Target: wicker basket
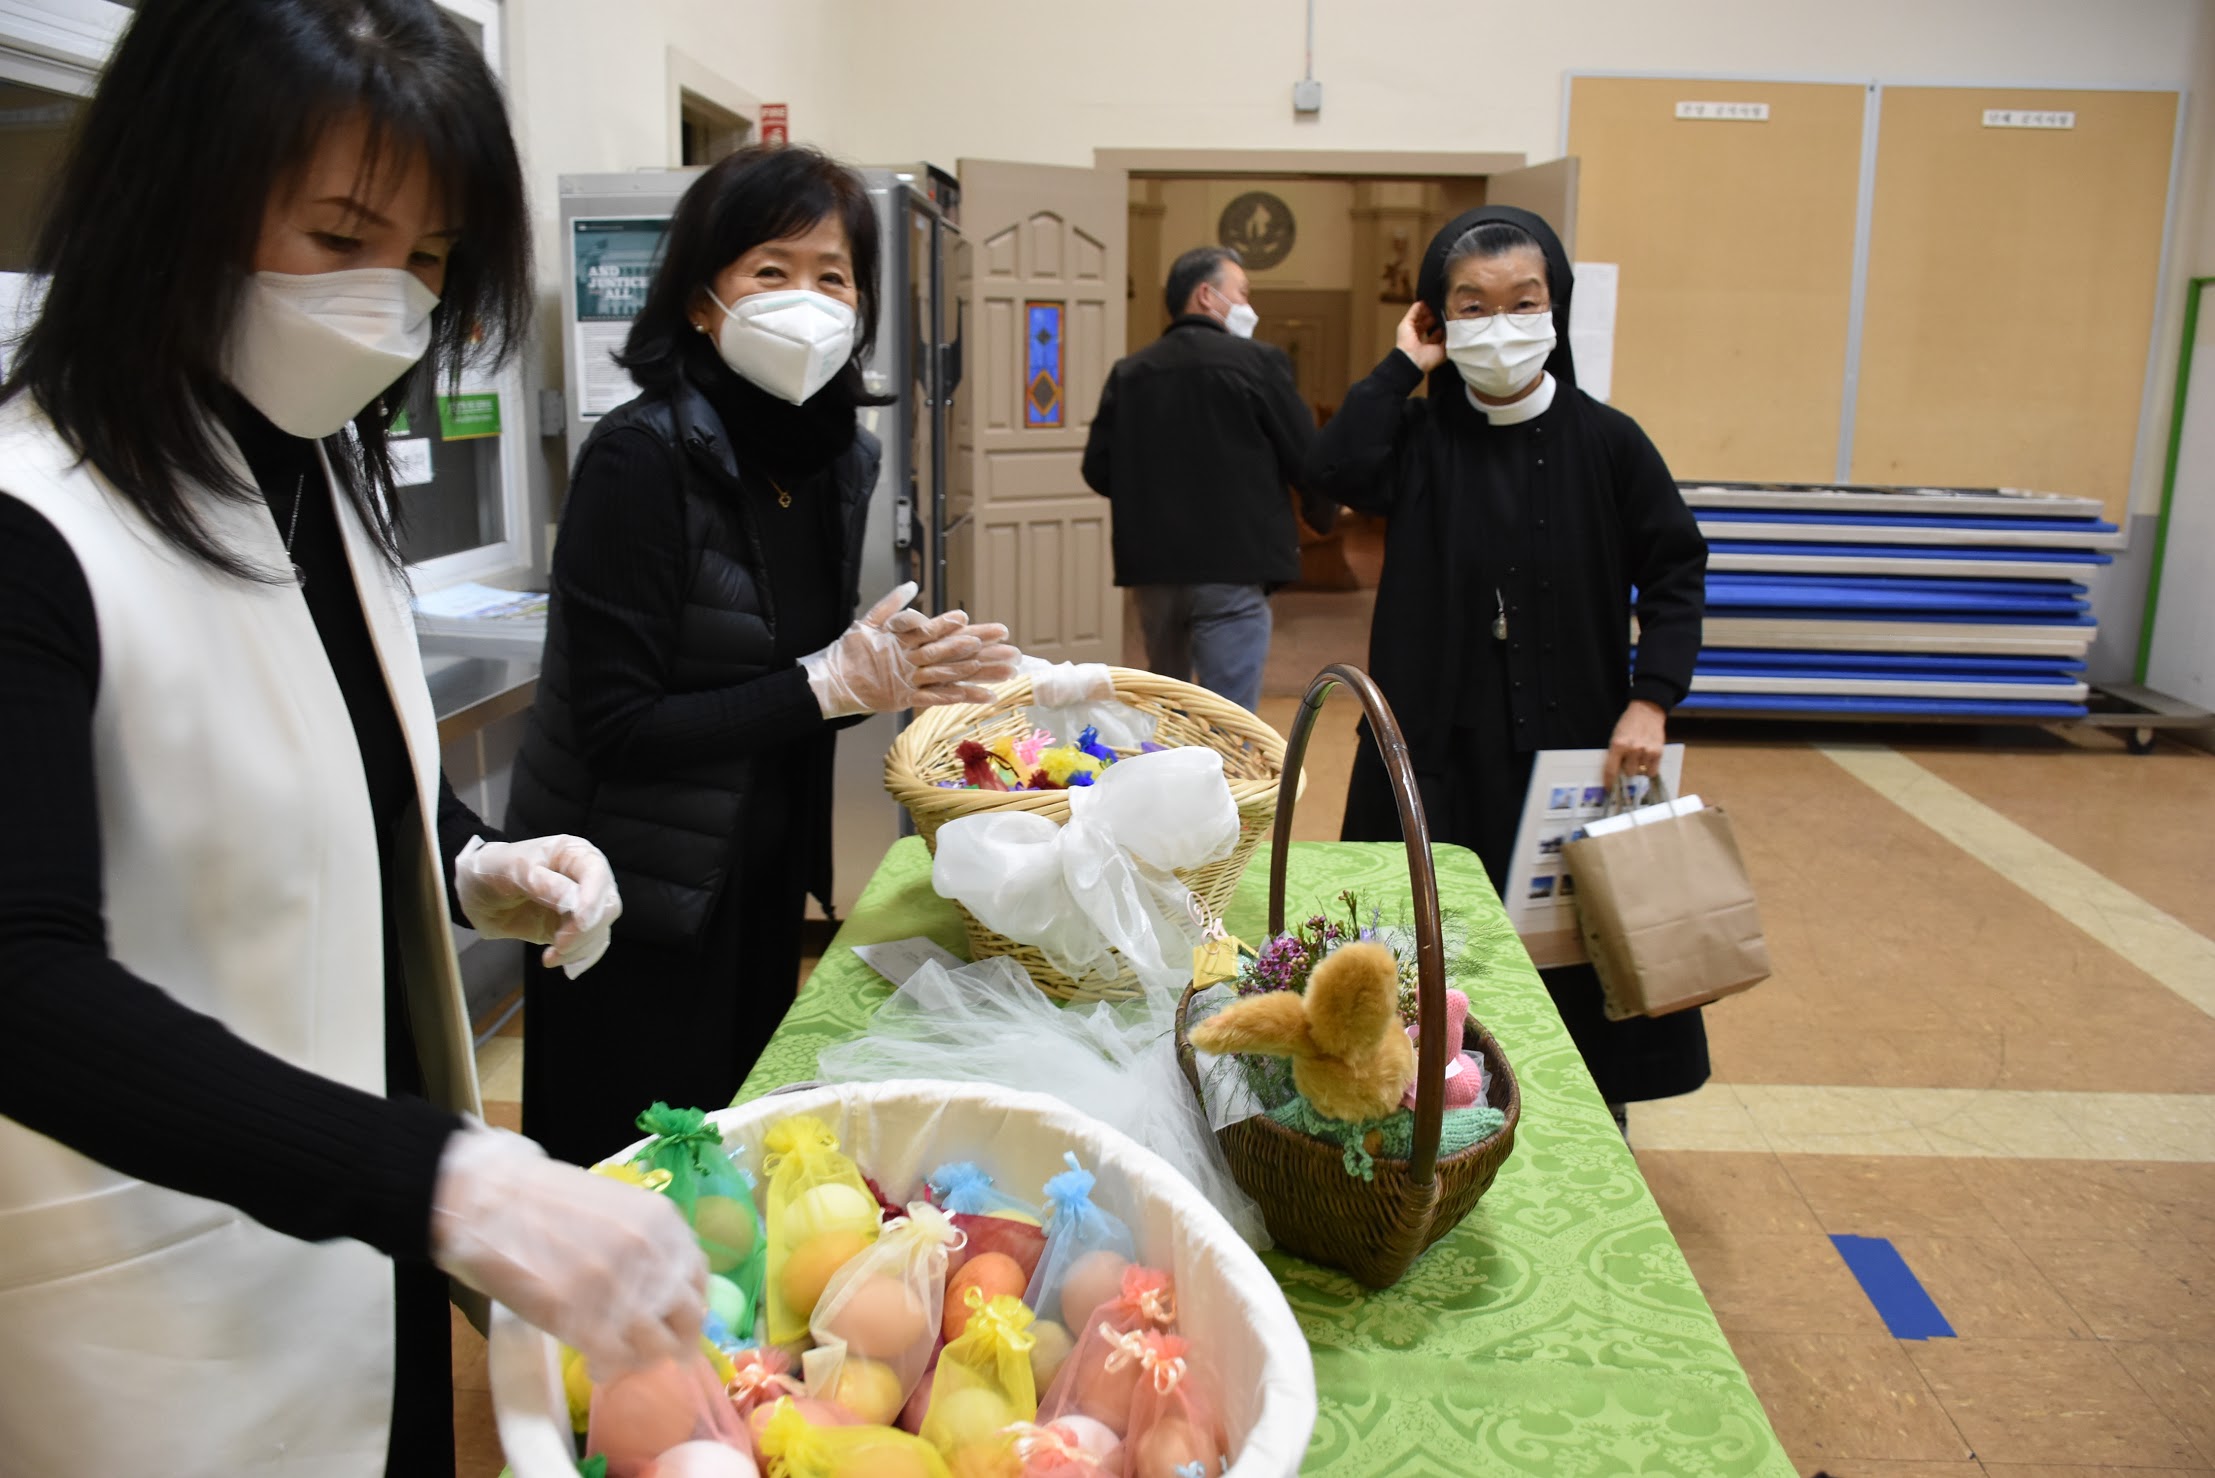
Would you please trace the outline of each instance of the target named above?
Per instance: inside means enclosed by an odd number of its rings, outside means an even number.
[[[1380,691],[1364,672],[1334,665],[1317,677],[1302,702],[1288,747],[1288,765],[1301,762],[1320,706],[1340,682],[1359,695],[1394,787],[1413,883],[1418,962],[1419,1063],[1412,1155],[1406,1161],[1375,1160],[1373,1181],[1348,1175],[1341,1147],[1257,1116],[1230,1126],[1217,1135],[1236,1181],[1260,1205],[1269,1231],[1281,1249],[1313,1262],[1341,1269],[1369,1288],[1385,1288],[1397,1282],[1426,1248],[1453,1229],[1474,1207],[1512,1151],[1521,1106],[1516,1078],[1498,1042],[1470,1015],[1461,1046],[1480,1055],[1488,1075],[1487,1102],[1507,1116],[1499,1133],[1446,1159],[1438,1158],[1446,1062],[1444,958],[1436,883],[1427,828],[1404,738]],[[1294,797],[1287,793],[1278,811],[1271,869],[1269,937],[1284,932],[1286,875]],[[1177,1012],[1177,1059],[1197,1096],[1202,1086],[1186,1023],[1197,990],[1188,988]]]
[[[1143,671],[1110,668],[1117,700],[1158,720],[1156,742],[1173,747],[1204,746],[1221,754],[1240,820],[1240,840],[1229,858],[1178,875],[1216,918],[1225,910],[1258,844],[1275,822],[1284,770],[1285,740],[1253,714],[1202,688]],[[941,788],[939,782],[963,777],[957,747],[970,739],[986,744],[1029,734],[1033,681],[1024,677],[1000,686],[991,704],[926,708],[897,738],[886,757],[886,788],[908,811],[935,856],[937,832],[948,822],[975,815],[1024,810],[1065,825],[1071,813],[1067,791],[1009,792]],[[1143,989],[1128,969],[1111,981],[1075,981],[1053,968],[1039,950],[990,931],[958,903],[974,959],[1006,955],[1022,965],[1045,993],[1063,1001],[1129,1000]]]

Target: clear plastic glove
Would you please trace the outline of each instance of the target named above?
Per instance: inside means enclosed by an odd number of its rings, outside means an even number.
[[[432,1259],[444,1273],[511,1308],[525,1320],[585,1355],[597,1381],[693,1352],[704,1320],[708,1266],[677,1206],[654,1193],[548,1159],[536,1144],[513,1134],[474,1125],[450,1137],[440,1162],[432,1215]]]
[[[561,967],[572,980],[591,967],[604,953],[622,905],[610,865],[597,847],[575,836],[555,835],[515,842],[489,843],[474,837],[456,861],[455,890],[463,913],[480,935],[493,939],[517,939],[548,946],[542,957],[547,968]]]
[[[910,581],[892,591],[828,647],[800,661],[823,716],[830,719],[940,704],[988,702],[990,695],[983,684],[1011,677],[1020,654],[1006,643],[1006,627],[970,624],[965,612],[956,611],[934,618],[908,608],[919,587]]]

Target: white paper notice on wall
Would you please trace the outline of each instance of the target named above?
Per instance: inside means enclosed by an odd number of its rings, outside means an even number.
[[[410,438],[388,442],[388,449],[397,486],[415,486],[429,484],[434,478],[431,443],[428,438]]]
[[[1575,364],[1578,387],[1596,399],[1605,402],[1611,398],[1613,349],[1619,285],[1619,265],[1611,263],[1579,263],[1574,266],[1575,286],[1571,300],[1570,345]]]
[[[2076,114],[2071,110],[1984,109],[1982,115],[1983,126],[1987,128],[2001,128],[2070,130],[2075,127]]]
[[[1678,120],[1711,121],[1764,122],[1769,120],[1769,104],[1756,102],[1679,101],[1675,106],[1675,115]]]

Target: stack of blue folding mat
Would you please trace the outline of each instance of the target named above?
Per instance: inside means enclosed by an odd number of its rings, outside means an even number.
[[[1710,545],[1705,646],[1685,710],[1739,716],[1893,716],[1936,719],[2069,719],[2086,714],[2085,655],[2096,633],[2088,589],[2121,537],[2093,500],[1999,490],[1686,483],[1682,490]]]

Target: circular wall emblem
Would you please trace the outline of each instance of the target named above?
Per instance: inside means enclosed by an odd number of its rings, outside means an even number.
[[[1296,237],[1296,223],[1292,211],[1282,199],[1267,191],[1251,191],[1238,196],[1224,208],[1218,223],[1218,244],[1237,251],[1248,271],[1266,271],[1281,265],[1292,251]]]

